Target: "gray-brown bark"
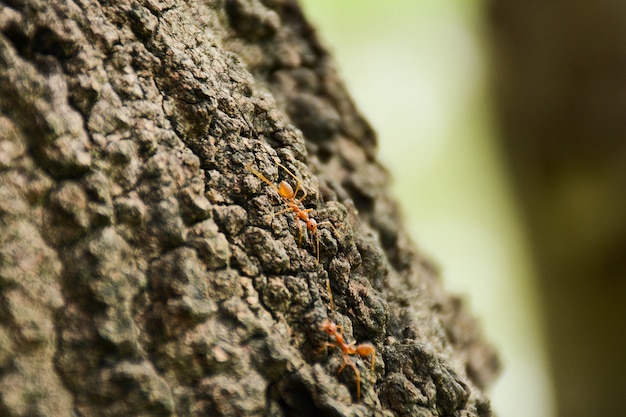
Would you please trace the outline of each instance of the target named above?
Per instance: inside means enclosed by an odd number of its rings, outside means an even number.
[[[432,267],[417,253],[401,226],[396,206],[386,191],[388,176],[375,157],[375,135],[357,112],[333,68],[332,62],[294,1],[60,1],[0,1],[0,414],[8,416],[202,416],[309,415],[486,416],[492,414],[483,391],[499,367],[493,350],[482,339],[476,322],[468,316],[460,300],[445,294]],[[250,163],[275,182],[293,180],[275,165],[278,160],[300,176],[309,195],[304,202],[318,221],[330,221],[337,230],[319,228],[320,264],[311,235],[298,245],[298,228],[293,214],[270,215],[286,207],[273,190],[245,168]],[[362,399],[356,401],[354,375],[349,368],[337,375],[343,357],[335,350],[318,351],[328,339],[319,328],[327,316],[344,326],[347,341],[371,342],[378,348],[375,375],[366,360],[354,358],[362,374]],[[326,280],[331,283],[337,311],[331,312]]]

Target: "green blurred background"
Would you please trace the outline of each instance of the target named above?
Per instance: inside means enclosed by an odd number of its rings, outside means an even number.
[[[305,0],[306,11],[337,58],[340,71],[361,110],[379,133],[380,156],[395,178],[394,192],[400,199],[417,245],[439,263],[446,286],[452,291],[466,295],[475,314],[483,320],[486,337],[497,345],[505,370],[490,392],[495,412],[502,417],[626,417],[626,165],[626,2],[622,0],[478,0],[355,1]]]
[[[385,2],[366,0],[302,0],[305,11],[338,63],[339,70],[358,106],[378,133],[380,158],[391,172],[394,182],[393,191],[400,200],[414,239],[420,249],[439,264],[446,287],[454,292],[466,295],[472,310],[482,321],[486,336],[498,349],[505,368],[490,392],[494,410],[500,417],[551,417],[555,415],[553,393],[530,254],[518,211],[494,137],[492,107],[487,94],[487,60],[485,46],[484,4],[476,1],[448,0],[394,0]]]

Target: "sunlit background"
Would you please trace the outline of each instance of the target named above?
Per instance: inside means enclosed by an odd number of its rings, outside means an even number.
[[[394,180],[393,191],[400,201],[417,246],[440,265],[446,288],[466,296],[472,310],[482,321],[486,336],[498,349],[505,368],[490,392],[494,411],[501,417],[553,417],[555,413],[532,268],[519,217],[494,140],[486,82],[488,68],[483,43],[482,3],[476,1],[458,0],[396,0],[383,2],[368,0],[302,0],[307,15],[317,27],[321,38],[334,54],[341,74],[360,109],[379,134],[379,157],[391,172]]]

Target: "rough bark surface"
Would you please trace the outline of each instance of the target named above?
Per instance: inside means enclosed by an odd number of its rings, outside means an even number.
[[[492,414],[484,392],[499,367],[496,356],[459,300],[443,291],[435,270],[416,252],[399,219],[397,207],[387,192],[388,174],[375,159],[375,135],[355,109],[326,52],[295,2],[286,0],[158,1],[79,1],[17,0],[0,2],[0,416],[22,416],[487,416]],[[250,164],[274,182],[296,182],[277,165],[278,160],[302,179],[312,217],[335,226],[319,228],[319,264],[313,235],[299,243],[298,223],[292,213],[272,215],[286,207],[274,190],[245,168]],[[375,373],[366,359],[353,358],[361,373],[362,397],[357,400],[354,374],[349,367],[338,375],[343,359],[338,349],[319,350],[329,340],[319,327],[329,317],[343,326],[347,341],[370,342],[377,348]],[[332,311],[326,280],[330,280],[336,308]]]

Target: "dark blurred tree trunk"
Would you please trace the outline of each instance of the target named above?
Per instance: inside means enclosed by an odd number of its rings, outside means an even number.
[[[487,416],[492,413],[484,393],[498,367],[496,356],[459,300],[443,292],[435,270],[414,250],[387,190],[388,176],[376,159],[375,134],[357,112],[336,73],[330,58],[294,1],[250,0],[204,1],[155,0],[114,2],[24,0],[0,2],[0,416],[367,416]],[[296,182],[276,165],[277,160],[301,177],[308,196],[304,202],[318,221],[331,221],[335,228],[319,227],[319,264],[313,236],[298,244],[298,229],[293,214],[270,215],[286,207],[274,191],[245,168],[250,164],[274,182]],[[343,325],[347,341],[372,342],[377,350],[375,374],[365,359],[353,358],[362,374],[362,399],[356,400],[353,369],[336,374],[343,359],[337,350],[319,352],[327,338],[320,325],[328,317]],[[331,283],[337,311],[332,311],[326,281]]]
[[[560,417],[626,415],[624,396],[626,389],[626,127],[626,5],[622,0],[578,1],[535,1],[491,0],[490,8],[494,38],[494,77],[503,143],[519,193],[519,201],[525,211],[539,271]]]

